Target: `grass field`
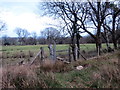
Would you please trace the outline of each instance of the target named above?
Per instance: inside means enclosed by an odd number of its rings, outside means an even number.
[[[34,52],[39,51],[40,47],[44,47],[45,51],[48,51],[48,45],[26,45],[24,46],[2,46],[1,50],[0,51],[5,52],[9,52],[13,53],[11,52],[22,51],[20,50],[25,51],[30,51],[28,50],[32,51],[36,51]],[[88,51],[95,50],[95,44],[81,44],[80,47],[81,51],[82,50]],[[68,49],[69,45],[67,44],[62,44],[60,45],[56,45],[56,50],[64,50]],[[104,44],[101,45],[103,46],[101,47],[106,48],[106,45]],[[112,44],[111,45],[112,47]]]
[[[35,57],[35,56],[39,51],[41,46],[42,47],[44,48],[46,57],[47,57],[49,56],[49,52],[48,45],[26,45],[24,46],[2,46],[1,50],[0,48],[0,54],[1,52],[0,57],[1,57],[3,62],[2,61],[3,66],[4,64],[8,64],[11,63],[11,64],[19,62],[20,60],[29,61],[34,57]],[[81,52],[83,50],[87,52],[90,51],[95,50],[95,44],[81,44],[80,47]],[[68,44],[62,44],[60,45],[56,45],[56,50],[66,50],[70,47],[69,46]],[[63,55],[61,56],[66,57],[66,53],[68,56],[68,53],[67,52],[63,52],[61,53],[57,53],[57,55]],[[104,48],[106,48],[106,45],[104,44],[101,46]],[[90,52],[89,54],[91,54]],[[22,55],[22,59],[21,57]]]

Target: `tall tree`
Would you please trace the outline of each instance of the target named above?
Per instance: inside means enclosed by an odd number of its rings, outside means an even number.
[[[109,16],[109,19],[107,19],[108,21],[107,23],[104,23],[104,27],[106,27],[108,31],[108,29],[112,36],[112,41],[114,46],[114,49],[117,49],[117,41],[118,41],[118,38],[117,38],[117,32],[118,32],[117,26],[119,26],[119,22],[120,22],[119,18],[120,19],[120,8],[119,5],[117,5],[120,1],[117,1],[117,3],[114,2],[112,2],[109,4],[109,7],[108,10],[109,10],[109,12],[111,15]],[[118,25],[117,25],[117,22],[118,22]],[[112,25],[110,26],[110,25]],[[111,27],[111,26],[113,26]]]
[[[43,5],[45,6],[44,10],[48,10],[46,12],[50,14],[54,15],[61,18],[63,21],[65,25],[66,26],[63,26],[65,31],[66,29],[67,31],[71,37],[71,45],[74,59],[75,61],[75,56],[74,52],[75,48],[75,44],[77,44],[78,50],[78,58],[79,56],[80,47],[79,44],[80,34],[78,24],[78,20],[77,18],[79,13],[80,15],[80,8],[77,7],[81,6],[79,4],[79,2],[70,1],[72,2],[63,1],[65,2],[48,2]]]
[[[101,37],[101,33],[102,25],[105,19],[109,14],[108,12],[107,14],[107,9],[109,5],[109,2],[102,2],[101,0],[97,0],[97,2],[96,3],[88,0],[89,5],[90,7],[89,12],[89,16],[91,17],[89,17],[91,20],[94,26],[95,28],[96,26],[96,36],[94,37],[96,41],[96,46],[98,54],[99,55],[100,55],[101,49],[101,43],[102,45]]]

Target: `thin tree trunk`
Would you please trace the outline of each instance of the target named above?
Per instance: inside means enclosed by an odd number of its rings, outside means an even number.
[[[114,49],[117,49],[117,43],[116,39],[115,26],[115,16],[113,14],[113,18],[112,27],[112,39],[114,47]]]
[[[79,38],[79,34],[78,32],[76,36],[77,42],[77,47],[78,49],[77,54],[79,56],[77,56],[79,60],[80,56],[80,45],[79,41],[80,37]]]
[[[75,45],[74,34],[71,36],[71,41],[72,45],[71,45],[73,58],[76,62],[75,57],[75,50],[74,52],[75,48]]]
[[[107,49],[108,51],[110,46],[109,41],[109,35],[107,30],[105,31],[106,35],[106,43]]]
[[[96,40],[96,50],[99,57],[101,54],[101,47],[102,49],[101,42],[101,36],[102,35],[98,34]]]

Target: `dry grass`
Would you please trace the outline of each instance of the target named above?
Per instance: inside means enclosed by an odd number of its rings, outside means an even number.
[[[120,82],[120,76],[119,69],[117,67],[111,66],[112,67],[106,66],[102,66],[100,69],[99,73],[94,74],[94,79],[96,79],[96,81],[99,81],[97,82],[102,84],[100,87],[105,88],[120,88],[119,84]],[[102,80],[102,83],[101,82]]]
[[[66,72],[71,70],[71,69],[70,65],[66,65],[64,62],[60,61],[58,61],[58,60],[54,62],[55,61],[49,60],[45,60],[42,64],[40,68],[44,71],[47,72]]]
[[[40,70],[42,69],[38,66],[34,65],[30,66],[23,65],[19,66],[11,66],[4,68],[2,68],[2,73],[0,73],[2,77],[2,82],[0,82],[0,84],[2,87],[3,88],[13,88],[17,89],[32,88],[47,88],[60,87],[59,81],[56,81],[56,80],[53,73],[51,72],[45,72]],[[44,71],[45,69],[46,71],[51,68],[51,66],[52,64],[47,62],[44,67]],[[54,68],[50,69],[53,70],[53,69]]]
[[[93,76],[92,77],[94,81],[93,85],[94,83],[97,87],[106,88],[120,88],[120,84],[119,86],[120,82],[120,73],[119,64],[120,66],[119,62],[120,58],[119,57],[120,53],[119,52],[115,53],[116,57],[117,55],[119,56],[114,58],[108,59],[106,58],[110,58],[108,56],[106,57],[98,58],[103,62],[107,61],[107,64],[101,64],[103,65],[99,66],[99,70],[97,72],[93,72]]]
[[[29,87],[34,86],[36,81],[37,81],[36,75],[33,69],[34,68],[32,68],[25,66],[11,66],[8,68],[4,68],[3,71],[2,86],[3,88],[7,88],[5,87],[10,88],[24,88],[22,87],[26,88]]]
[[[8,68],[4,68],[3,70],[2,77],[3,75],[2,80],[2,88],[14,88],[18,89],[25,88],[31,88],[38,87],[39,84],[39,87],[43,87],[45,86],[43,82],[41,81],[40,80],[37,76],[36,71],[35,73],[35,68],[33,65],[32,67],[26,66],[20,65],[22,66],[11,66]]]
[[[0,73],[1,76],[2,74],[2,82],[1,81],[0,84],[2,83],[2,86],[4,88],[13,88],[17,89],[28,88],[40,88],[61,87],[71,87],[69,85],[75,85],[77,87],[81,87],[100,88],[117,88],[119,87],[120,79],[120,73],[118,66],[120,66],[119,59],[120,61],[120,53],[116,53],[114,54],[109,54],[98,58],[92,59],[94,60],[80,61],[72,62],[72,63],[67,65],[61,61],[58,61],[54,62],[50,60],[45,60],[40,66],[36,64],[34,64],[30,66],[25,65],[17,66],[11,66],[4,68],[0,69],[4,73]],[[87,65],[87,68],[80,71],[76,71],[75,68],[75,67],[79,65],[83,65],[85,68]],[[68,85],[69,84],[65,85],[65,83],[71,83]],[[59,76],[56,78],[55,74]],[[63,73],[57,73],[59,72],[65,72]],[[90,66],[90,67],[88,66],[89,64]],[[90,76],[90,80],[89,78]],[[114,56],[116,57],[113,57]],[[72,70],[74,71],[71,71]]]

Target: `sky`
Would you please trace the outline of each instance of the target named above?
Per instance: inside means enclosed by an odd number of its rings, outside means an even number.
[[[46,16],[42,16],[41,14],[43,11],[38,8],[38,5],[41,3],[35,2],[4,2],[0,1],[0,19],[4,21],[5,23],[6,21],[7,26],[7,30],[0,32],[1,34],[0,36],[2,36],[6,35],[11,37],[15,37],[18,35],[15,32],[15,28],[19,27],[25,29],[29,31],[30,33],[35,32],[38,34],[36,35],[40,35],[40,31],[41,31],[48,27],[52,26],[54,27],[57,23],[58,25],[58,21],[53,19],[52,17]]]
[[[35,32],[36,32],[39,37],[40,33],[40,32],[44,30],[45,28],[50,27],[55,27],[56,25],[60,25],[60,23],[58,19],[56,19],[56,20],[51,17],[47,16],[42,16],[42,14],[44,11],[39,9],[38,6],[41,3],[38,3],[43,1],[41,0],[0,0],[0,20],[4,21],[7,25],[7,30],[0,32],[0,37],[6,35],[10,37],[17,37],[17,33],[16,35],[15,30],[17,27],[28,30],[30,33]],[[83,36],[87,35],[86,33],[81,35],[83,35]]]

